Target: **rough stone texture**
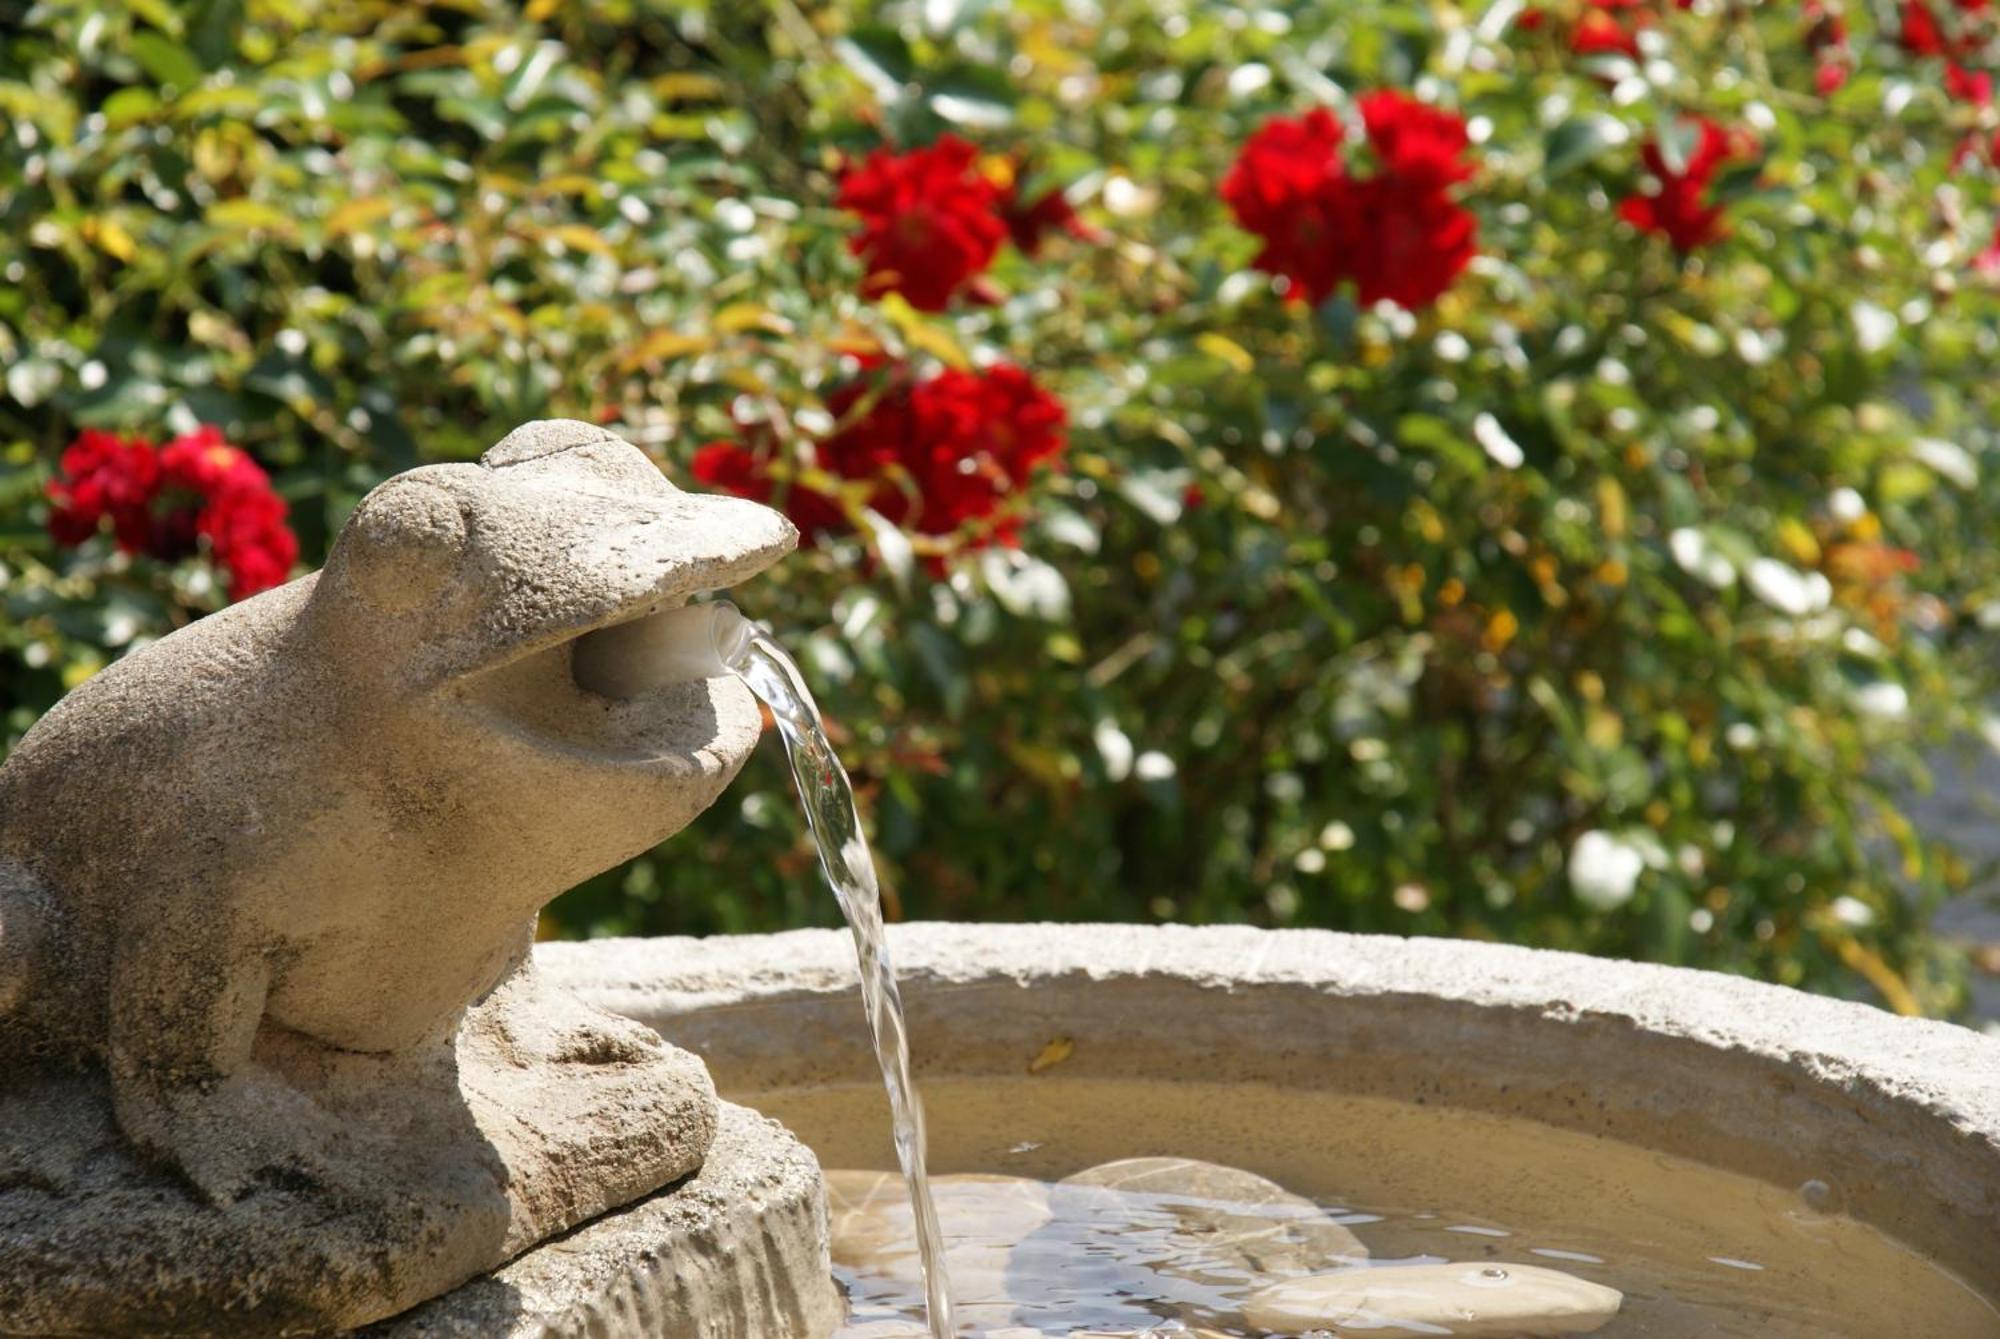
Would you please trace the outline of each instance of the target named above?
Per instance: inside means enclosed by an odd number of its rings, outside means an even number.
[[[325,570],[194,623],[94,676],[30,731],[0,774],[0,1330],[21,1333],[272,1333],[357,1324],[405,1309],[604,1209],[645,1194],[697,1167],[714,1128],[715,1098],[699,1063],[640,1028],[579,1003],[525,967],[536,911],[571,885],[668,837],[709,805],[757,742],[760,716],[748,691],[729,677],[667,685],[619,702],[578,689],[569,672],[575,639],[750,576],[792,547],[796,534],[780,515],[745,501],[682,494],[637,450],[591,424],[551,421],[517,430],[476,463],[426,466],[372,491],[341,533]]]
[[[844,1305],[831,1276],[820,1173],[815,1159],[783,1127],[741,1107],[723,1104],[716,1138],[699,1173],[668,1190],[623,1208],[529,1252],[504,1268],[392,1320],[368,1327],[356,1339],[787,1339],[821,1339],[839,1323]]]
[[[1837,1168],[1849,1212],[1944,1264],[1992,1297],[2000,1285],[2000,1042],[1968,1030],[1720,975],[1497,945],[1228,927],[904,925],[891,928],[920,1076],[1020,1074],[1054,1035],[1074,1038],[1074,1053],[1051,1075],[1262,1080],[1512,1115],[1623,1140],[1790,1187]],[[869,1079],[874,1064],[856,1024],[851,944],[835,930],[770,936],[540,945],[537,961],[587,999],[650,1024],[704,1055],[724,1092]]]

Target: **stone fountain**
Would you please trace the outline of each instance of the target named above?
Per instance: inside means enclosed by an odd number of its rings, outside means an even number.
[[[324,570],[195,623],[110,667],[62,701],[0,768],[0,1334],[176,1335],[325,1333],[379,1322],[482,1277],[381,1332],[498,1336],[547,1314],[584,1326],[594,1314],[655,1331],[778,1337],[826,1333],[836,1321],[817,1164],[779,1126],[718,1100],[701,1060],[548,982],[529,952],[538,910],[570,886],[672,836],[718,797],[757,743],[761,717],[748,691],[730,677],[680,682],[617,701],[579,689],[569,671],[577,643],[752,576],[795,545],[789,522],[753,502],[681,493],[634,447],[593,425],[556,421],[523,426],[473,463],[413,469],[369,493],[340,534]]]
[[[379,1339],[563,1336],[820,1339],[839,1322],[818,1163],[788,1132],[716,1092],[774,1100],[866,1081],[871,1068],[846,943],[832,933],[531,946],[536,912],[571,885],[671,836],[720,795],[758,740],[758,707],[737,680],[619,673],[619,658],[658,640],[636,625],[757,573],[796,542],[784,518],[752,502],[682,494],[633,447],[590,424],[524,426],[475,463],[426,467],[391,479],[362,501],[321,572],[202,620],[108,668],[62,702],[0,768],[0,1336],[257,1336],[359,1331]],[[1709,974],[1481,945],[1228,928],[909,926],[891,936],[907,976],[920,1073],[1044,1085],[1139,1076],[1330,1092],[1525,1120],[1795,1188],[1836,1169],[1846,1212],[1993,1297],[2000,1282],[2000,1043],[1968,1032]]]

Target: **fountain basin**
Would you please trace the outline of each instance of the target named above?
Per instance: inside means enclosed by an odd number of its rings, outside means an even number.
[[[1524,1120],[1576,1135],[1599,1136],[1790,1189],[1831,1175],[1845,1213],[1941,1266],[1990,1299],[2000,1284],[2000,1043],[1963,1029],[1715,974],[1494,945],[1243,928],[928,925],[893,926],[889,940],[904,982],[915,1066],[925,1082],[1006,1077],[1024,1084],[1159,1079],[1276,1086]],[[858,1019],[851,944],[837,931],[709,939],[620,940],[538,946],[541,968],[594,1003],[645,1022],[705,1058],[721,1092],[739,1100],[874,1082],[874,1061]]]

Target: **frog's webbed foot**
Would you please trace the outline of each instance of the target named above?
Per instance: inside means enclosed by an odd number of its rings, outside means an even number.
[[[512,1063],[527,1065],[547,1063],[605,1066],[643,1064],[658,1061],[668,1050],[660,1035],[642,1023],[592,1007],[565,989],[547,984],[530,966],[518,972],[494,994],[485,1015],[492,1037]]]
[[[220,1206],[238,1202],[259,1189],[338,1190],[368,1163],[355,1157],[356,1135],[324,1107],[251,1057],[271,982],[265,957],[234,942],[224,927],[198,922],[189,927],[164,919],[139,929],[121,945],[114,967],[108,1060],[117,1122],[127,1139],[145,1155],[181,1173],[209,1203]]]
[[[334,1193],[358,1186],[352,1175],[357,1166],[353,1134],[310,1097],[268,1072],[252,1069],[203,1084],[176,1088],[129,1082],[118,1085],[116,1100],[119,1122],[125,1133],[145,1154],[175,1170],[209,1204],[224,1208],[262,1190]]]

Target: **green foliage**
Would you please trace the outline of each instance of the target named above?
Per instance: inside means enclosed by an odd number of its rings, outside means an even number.
[[[941,582],[857,541],[821,545],[736,597],[798,649],[865,795],[893,900],[908,917],[1221,920],[1464,935],[1702,965],[1939,1011],[1953,1006],[1959,968],[1923,930],[1930,907],[1968,873],[1897,812],[1923,742],[1971,724],[1985,688],[1980,614],[2000,592],[1991,531],[1997,301],[1967,263],[1993,235],[1990,180],[1949,166],[1966,111],[1855,5],[1856,77],[1822,99],[1792,5],[1663,6],[1644,63],[1569,55],[1557,21],[1521,31],[1510,0],[1480,11],[1394,0],[832,3],[213,0],[103,5],[46,0],[0,37],[0,599],[0,693],[10,739],[85,675],[220,599],[199,563],[162,573],[96,545],[59,553],[43,537],[40,491],[64,442],[85,425],[160,432],[212,421],[274,470],[311,562],[368,486],[418,462],[469,458],[525,418],[568,415],[612,422],[678,478],[697,444],[733,433],[732,411],[811,436],[842,349],[1024,364],[1070,408],[1069,468],[1043,488],[1021,549],[964,556]],[[1414,88],[1471,119],[1482,171],[1462,195],[1481,222],[1481,258],[1439,305],[1419,315],[1283,302],[1215,194],[1238,144],[1265,119],[1378,87]],[[861,299],[833,187],[842,156],[951,129],[1061,185],[1109,240],[1056,239],[1034,260],[1008,251],[992,275],[1002,298],[933,318]],[[556,904],[562,931],[734,931],[832,920],[774,743],[688,834]],[[1646,136],[1696,111],[1755,134],[1764,160],[1723,180],[1732,237],[1687,259],[1616,218]],[[1645,861],[1630,899],[1572,887],[1571,852],[1592,831]]]

